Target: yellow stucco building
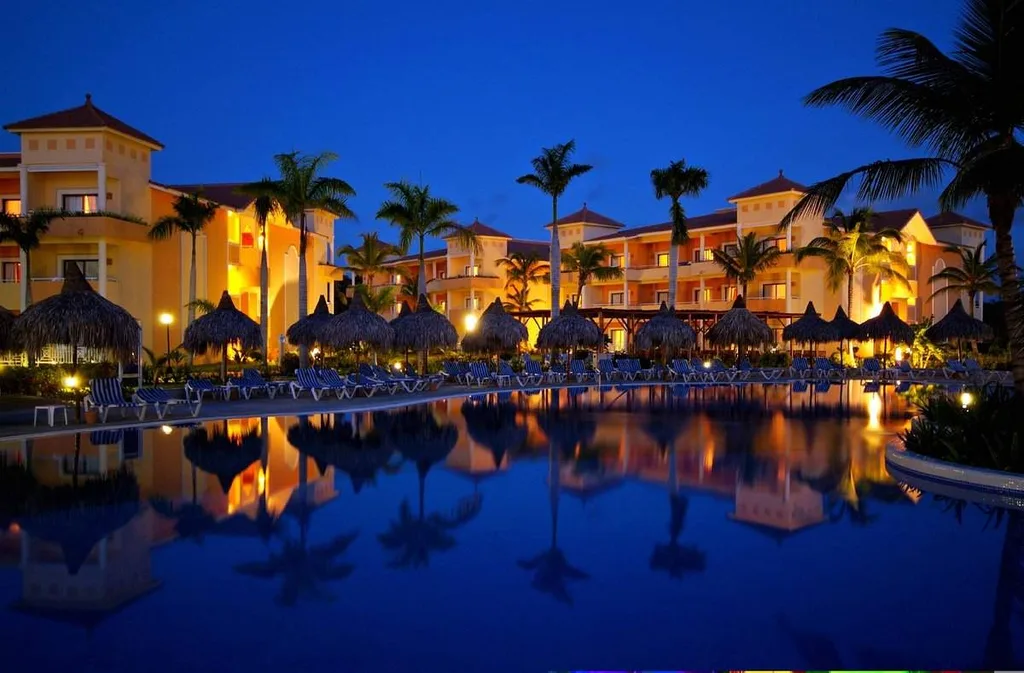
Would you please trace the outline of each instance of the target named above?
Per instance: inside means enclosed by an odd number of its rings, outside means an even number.
[[[261,246],[266,246],[269,263],[269,355],[275,356],[280,336],[298,316],[298,229],[276,214],[268,225],[266,236],[261,238],[251,207],[251,199],[236,193],[237,184],[163,184],[152,180],[152,163],[163,144],[97,107],[87,94],[83,105],[4,125],[4,129],[20,136],[21,152],[0,154],[0,205],[7,213],[18,214],[42,207],[64,209],[69,215],[53,222],[40,247],[31,253],[31,279],[22,273],[26,259],[16,245],[0,244],[0,305],[17,312],[24,309],[28,283],[33,302],[59,292],[68,265],[77,264],[99,293],[125,308],[141,322],[143,344],[162,354],[168,334],[157,317],[164,312],[173,315],[170,338],[173,346],[180,343],[187,313],[191,241],[186,234],[155,242],[148,238],[148,225],[173,212],[172,204],[179,195],[199,191],[203,197],[218,204],[215,218],[199,237],[197,248],[197,297],[216,302],[226,288],[239,309],[259,320],[259,262]],[[333,280],[342,274],[333,264],[333,216],[323,211],[309,211],[307,219],[310,234],[307,255],[310,309],[322,293],[333,301]]]

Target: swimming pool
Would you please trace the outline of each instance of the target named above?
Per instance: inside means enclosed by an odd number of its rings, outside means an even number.
[[[64,665],[99,670],[236,670],[325,665],[344,671],[540,671],[588,668],[797,669],[1010,668],[1021,649],[1024,545],[1020,515],[932,496],[895,483],[885,472],[884,447],[908,423],[913,405],[890,385],[872,393],[855,383],[794,390],[789,384],[709,387],[639,386],[490,394],[374,413],[240,419],[139,430],[94,432],[1,443],[0,630],[8,644],[0,660],[48,670]]]

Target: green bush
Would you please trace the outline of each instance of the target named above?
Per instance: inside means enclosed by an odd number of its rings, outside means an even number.
[[[943,393],[935,394],[919,405],[920,413],[912,422],[910,428],[900,436],[907,450],[934,458],[969,466],[1020,473],[1024,473],[1024,426],[1019,420],[1024,416],[1024,401],[1009,388],[991,387],[980,391],[969,391],[960,396],[953,396]]]
[[[295,372],[299,366],[299,356],[295,353],[285,353],[281,358],[280,371],[281,375],[289,377],[294,376]]]
[[[752,363],[759,367],[765,368],[788,367],[790,364],[790,359],[788,353],[780,351],[778,352],[766,352],[761,354],[755,363],[753,358],[751,358]]]
[[[71,365],[37,365],[33,367],[0,367],[0,393],[13,395],[37,396],[51,399],[60,397],[64,386],[64,379],[71,374]],[[81,386],[86,386],[90,379],[112,377],[117,375],[117,366],[110,363],[83,363],[78,366],[77,373]]]

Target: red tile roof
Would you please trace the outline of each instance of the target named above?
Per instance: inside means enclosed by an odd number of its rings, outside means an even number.
[[[509,235],[485,224],[481,223],[475,219],[473,223],[467,227],[468,229],[479,236],[497,237],[504,238],[512,238]]]
[[[5,125],[4,129],[10,131],[38,130],[47,129],[100,128],[108,128],[142,141],[159,149],[164,149],[162,143],[96,107],[92,102],[91,95],[87,93],[83,105],[23,120]]]
[[[948,212],[935,215],[925,219],[929,227],[936,228],[965,224],[977,227],[986,228],[990,228],[990,225],[980,221],[955,212]]]
[[[693,217],[687,217],[687,227],[690,231],[703,228],[732,225],[736,224],[736,213],[734,209]],[[624,238],[630,238],[642,235],[671,231],[672,226],[671,222],[629,228],[589,240],[596,241]]]
[[[735,200],[788,192],[792,191],[805,192],[807,187],[790,179],[785,177],[781,168],[777,177],[741,192],[729,198],[729,202]]]
[[[576,224],[592,224],[611,227],[621,228],[625,225],[595,211],[589,210],[586,203],[584,203],[582,209],[568,215],[562,217],[557,220],[557,225]],[[545,227],[551,227],[549,222]]]
[[[0,153],[0,169],[7,168],[16,168],[20,162],[20,153],[16,152],[10,153]]]
[[[507,242],[507,254],[511,254],[518,253],[524,255],[535,254],[545,260],[549,258],[550,254],[550,243],[517,239],[513,239]]]
[[[912,208],[908,209],[900,209],[885,211],[873,211],[870,223],[873,230],[890,229],[901,230],[919,210]]]
[[[446,257],[447,253],[447,249],[436,249],[438,250],[424,251],[424,259],[428,260],[436,258]],[[392,260],[388,263],[399,263],[414,262],[418,261],[418,253],[407,255]]]
[[[190,184],[160,185],[170,189],[189,194],[198,193],[204,198],[222,205],[239,210],[244,210],[253,200],[252,196],[237,193],[237,189],[245,183],[236,182],[234,183]]]

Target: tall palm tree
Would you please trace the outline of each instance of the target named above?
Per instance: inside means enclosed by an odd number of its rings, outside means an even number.
[[[518,177],[517,183],[533,186],[552,198],[552,222],[550,254],[551,292],[551,317],[555,318],[559,315],[560,295],[560,272],[561,252],[558,227],[558,200],[563,194],[572,180],[592,170],[592,165],[572,163],[572,159],[575,149],[575,141],[570,139],[567,143],[558,144],[551,148],[542,148],[541,154],[531,160],[534,172]]]
[[[366,307],[370,312],[377,313],[383,313],[392,308],[396,304],[397,289],[393,286],[386,286],[375,289],[365,284],[361,284],[356,286],[355,290],[362,298]]]
[[[148,234],[149,238],[156,240],[164,240],[181,233],[188,234],[191,240],[189,284],[189,300],[187,304],[187,324],[190,325],[195,319],[197,271],[196,266],[197,237],[214,218],[218,208],[217,204],[203,199],[199,193],[179,195],[172,204],[174,214],[161,217],[151,227]]]
[[[372,286],[376,274],[383,272],[387,269],[386,263],[401,251],[395,246],[380,240],[378,232],[365,232],[360,235],[362,239],[362,244],[358,246],[346,245],[338,249],[337,253],[339,256],[344,255],[346,259],[345,269],[353,271],[362,276],[366,285]]]
[[[576,306],[580,305],[584,288],[592,279],[602,281],[614,280],[622,278],[623,272],[622,268],[609,266],[608,261],[612,252],[602,243],[586,245],[582,242],[576,242],[567,250],[562,252],[562,266],[567,273],[577,273],[577,299]]]
[[[758,238],[753,231],[737,239],[737,246],[735,250],[712,249],[713,262],[723,270],[727,278],[737,281],[740,285],[742,296],[747,297],[748,283],[754,280],[758,274],[776,265],[781,254],[777,247],[766,245],[766,241]]]
[[[277,179],[244,185],[240,191],[257,197],[262,196],[272,199],[291,224],[299,229],[298,314],[300,319],[306,317],[308,310],[308,289],[306,255],[308,240],[307,210],[323,210],[340,219],[355,219],[355,213],[347,206],[347,199],[355,194],[355,190],[344,180],[322,174],[326,167],[337,159],[337,155],[327,151],[316,155],[305,155],[297,152],[276,154],[274,158],[279,174]],[[308,366],[308,348],[300,345],[300,367]]]
[[[268,221],[274,213],[279,211],[277,202],[272,198],[273,182],[270,178],[265,177],[258,183],[260,186],[259,193],[253,200],[254,217],[259,228],[260,254],[260,322],[263,359],[265,369],[269,366],[268,347],[269,321],[269,273],[267,249],[267,229]]]
[[[1017,0],[964,0],[961,18],[953,36],[953,47],[949,56],[923,35],[904,29],[885,30],[878,43],[877,60],[884,74],[841,79],[812,91],[804,100],[811,107],[840,106],[893,132],[924,155],[916,158],[870,162],[814,185],[780,224],[783,228],[800,215],[823,212],[835,204],[850,181],[860,179],[858,197],[864,201],[891,200],[929,188],[944,187],[939,199],[942,211],[955,210],[977,197],[984,197],[995,233],[995,253],[1010,340],[1011,362],[1016,390],[1024,394],[1024,308],[1011,233],[1017,208],[1024,202],[1024,145],[1020,142],[1024,124],[1024,107],[1019,102],[1024,73],[1024,4]]]
[[[678,273],[678,247],[688,240],[685,211],[679,200],[685,196],[695,197],[708,187],[709,177],[707,170],[696,166],[687,166],[685,160],[672,161],[666,168],[652,170],[650,175],[656,198],[660,200],[666,197],[671,198],[670,213],[672,227],[669,257],[669,306],[676,308]]]
[[[951,293],[955,295],[966,293],[969,297],[972,314],[974,309],[976,297],[981,293],[994,293],[998,291],[996,262],[994,257],[983,257],[984,241],[972,250],[953,245],[946,247],[945,251],[959,254],[961,262],[960,267],[947,267],[929,277],[929,285],[944,280],[946,285],[936,290],[928,299],[932,299],[941,294]]]
[[[907,276],[909,266],[903,253],[890,250],[889,245],[903,242],[903,233],[893,228],[875,229],[872,224],[873,213],[867,208],[855,208],[847,215],[838,209],[825,227],[825,235],[814,238],[806,245],[795,250],[795,259],[798,264],[808,257],[822,258],[826,266],[826,281],[831,291],[838,291],[845,279],[847,287],[847,313],[852,315],[853,287],[856,274],[862,272],[893,281],[905,287],[909,287]]]
[[[529,310],[534,301],[529,298],[531,284],[550,281],[549,263],[545,261],[535,252],[524,253],[520,252],[514,252],[496,261],[498,266],[505,269],[506,275],[505,289],[510,301],[504,302],[515,309],[522,311]]]
[[[40,246],[42,237],[49,229],[51,222],[55,219],[64,217],[65,213],[60,210],[44,208],[37,208],[25,215],[17,216],[0,211],[0,242],[9,241],[18,246],[25,256],[25,267],[22,271],[21,280],[25,298],[26,307],[32,303],[31,288],[31,251]]]
[[[399,182],[389,182],[384,185],[391,194],[391,199],[383,202],[376,215],[377,219],[386,220],[400,228],[400,248],[407,252],[414,242],[418,243],[418,278],[417,295],[426,294],[426,271],[424,253],[425,238],[429,237],[438,238],[454,238],[465,247],[478,247],[476,235],[469,228],[458,224],[452,218],[459,211],[458,206],[449,200],[431,195],[429,185],[414,185],[404,180]]]

